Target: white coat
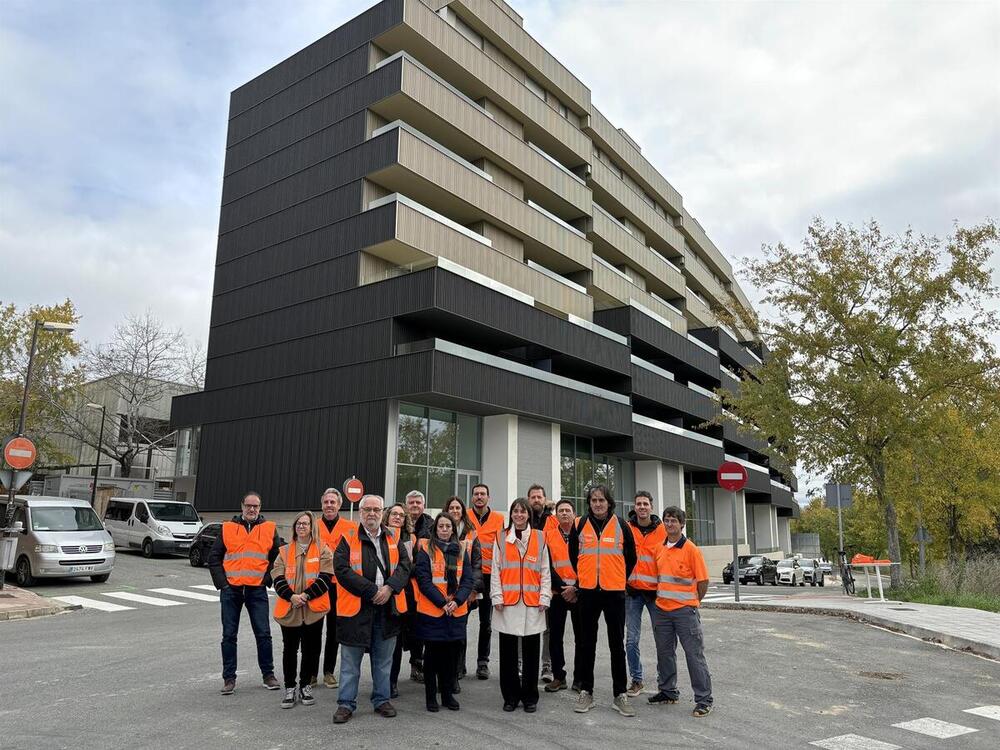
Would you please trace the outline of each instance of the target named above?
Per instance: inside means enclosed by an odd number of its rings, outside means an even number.
[[[511,635],[520,636],[532,635],[542,633],[547,625],[544,611],[537,607],[529,607],[524,604],[523,600],[514,605],[505,605],[501,611],[493,610],[492,627],[499,632]],[[521,557],[525,555],[527,547],[527,534],[523,540],[518,538],[512,527],[504,538],[497,534],[494,546],[494,562],[505,558],[505,543],[510,542],[516,544]],[[540,604],[548,608],[551,601],[551,578],[548,548],[542,544],[542,558]],[[501,579],[498,571],[494,568],[494,573],[491,577],[490,590],[491,603],[495,605],[503,603],[503,596]]]

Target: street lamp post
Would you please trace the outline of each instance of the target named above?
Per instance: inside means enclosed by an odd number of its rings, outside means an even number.
[[[103,443],[103,437],[106,413],[106,408],[103,404],[87,403],[86,407],[101,410],[101,423],[98,442],[96,448],[96,452],[94,474],[91,497],[91,505],[95,508],[96,493],[96,489]]]

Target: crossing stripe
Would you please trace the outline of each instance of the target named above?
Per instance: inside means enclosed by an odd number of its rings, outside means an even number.
[[[811,745],[829,750],[900,750],[900,746],[853,734],[847,734],[822,740],[810,742]]]
[[[976,715],[995,720],[1000,721],[1000,705],[988,705],[964,710],[964,712],[971,714]]]
[[[213,596],[196,592],[172,588],[157,588],[149,590],[153,593],[163,594],[208,602],[219,602],[218,596]]]
[[[894,724],[895,727],[941,739],[954,737],[978,731],[978,730],[929,717],[925,717],[915,720]]]
[[[181,606],[185,603],[129,592],[102,592],[102,595],[120,599],[130,601],[164,607],[171,606]]]
[[[104,602],[79,596],[57,596],[52,598],[61,602],[72,605],[78,605],[88,609],[93,609],[108,612],[131,610],[135,608],[106,602]]]
[[[203,584],[199,585],[194,585],[190,587],[192,588],[204,590],[216,592],[218,591],[214,585],[210,584]]]

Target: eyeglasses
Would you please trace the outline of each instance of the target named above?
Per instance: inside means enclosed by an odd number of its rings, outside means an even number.
[[[300,521],[295,524],[296,527],[301,526],[309,527],[312,524],[308,521]]]
[[[383,509],[381,508],[376,507],[374,508],[361,508],[360,510],[361,512],[374,513],[381,513]]]
[[[387,514],[391,518],[401,518],[405,517],[405,513],[398,511]]]
[[[243,507],[248,510],[258,510],[261,506],[258,504],[249,504],[243,503]]]

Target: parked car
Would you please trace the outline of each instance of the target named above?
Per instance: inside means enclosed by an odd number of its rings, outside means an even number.
[[[820,559],[819,562],[820,567],[823,572],[824,576],[832,576],[833,571],[833,567],[831,562],[825,559]]]
[[[199,515],[190,503],[179,501],[165,501],[137,498],[113,498],[109,501],[104,518],[105,526],[111,534],[117,546],[140,550],[145,557],[151,557],[155,554],[187,554],[195,536],[202,527]]]
[[[804,574],[798,560],[793,558],[782,560],[777,563],[777,584],[797,585],[804,586]]]
[[[195,537],[191,544],[189,551],[189,560],[191,565],[195,567],[203,567],[207,562],[209,552],[215,541],[221,535],[222,523],[209,523],[204,526]]]
[[[803,558],[798,560],[799,565],[803,572],[803,585],[807,582],[812,586],[825,586],[825,576],[818,560]]]
[[[14,523],[21,522],[21,530],[18,536],[13,568],[17,585],[23,587],[30,586],[38,578],[89,576],[94,583],[107,581],[113,569],[115,561],[115,549],[113,540],[88,502],[84,500],[43,496],[16,496],[14,503]],[[5,499],[0,504],[0,517],[5,517],[8,505]]]
[[[741,556],[737,558],[740,570],[739,581],[743,583],[755,582],[759,585],[766,583],[776,584],[776,567],[774,562],[767,557],[757,555],[753,556]],[[725,584],[731,583],[733,578],[732,573],[732,563],[730,562],[724,567],[722,576]]]

